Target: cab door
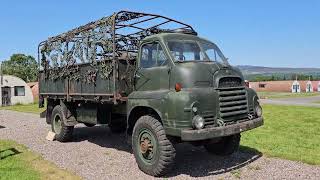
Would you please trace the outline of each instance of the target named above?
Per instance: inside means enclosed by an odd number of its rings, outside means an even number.
[[[159,42],[156,41],[151,43],[146,43],[141,46],[139,58],[138,68],[135,74],[135,91],[148,91],[163,90],[167,90],[170,88],[169,85],[170,64],[165,52],[163,48]]]

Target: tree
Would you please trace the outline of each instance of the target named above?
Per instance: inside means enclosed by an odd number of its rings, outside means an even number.
[[[277,80],[276,79],[274,75],[273,74],[271,77],[271,81]]]
[[[3,74],[12,75],[16,76],[22,79],[27,82],[30,82],[37,81],[38,71],[37,66],[38,68],[38,65],[34,57],[33,57],[29,55],[28,56],[23,54],[13,54],[10,58],[9,60],[3,62],[2,65]]]

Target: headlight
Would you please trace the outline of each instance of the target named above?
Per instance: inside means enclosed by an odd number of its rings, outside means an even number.
[[[202,116],[197,115],[195,116],[194,116],[193,120],[192,124],[193,122],[193,127],[197,129],[202,129],[204,126],[204,118],[200,117]]]
[[[192,110],[195,114],[198,110],[198,109],[195,105],[193,108],[192,106]]]
[[[262,115],[262,109],[260,105],[257,105],[255,108],[255,112],[258,117],[261,117]]]

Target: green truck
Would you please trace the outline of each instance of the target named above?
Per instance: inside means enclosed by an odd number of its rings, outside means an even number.
[[[39,107],[46,106],[46,110],[42,115],[51,126],[57,140],[61,142],[71,141],[74,127],[77,123],[82,123],[89,127],[99,124],[107,124],[112,132],[119,133],[124,132],[131,139],[132,149],[138,165],[141,170],[149,175],[158,176],[164,175],[173,166],[175,155],[175,143],[187,142],[197,145],[203,145],[208,152],[219,155],[230,155],[238,149],[240,140],[240,133],[263,125],[262,111],[256,92],[245,85],[243,76],[239,69],[231,66],[226,58],[215,44],[198,36],[196,31],[189,25],[170,18],[159,15],[135,12],[121,11],[112,15],[79,27],[41,42],[38,48],[39,70]]]

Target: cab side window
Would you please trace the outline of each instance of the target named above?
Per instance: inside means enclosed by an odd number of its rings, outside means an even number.
[[[149,68],[153,67],[164,66],[168,64],[168,61],[162,48],[160,44],[156,42],[152,43],[146,44],[145,43],[142,47],[140,64],[141,68]]]

